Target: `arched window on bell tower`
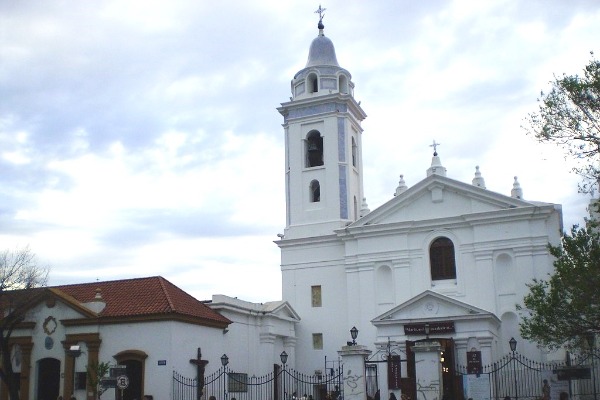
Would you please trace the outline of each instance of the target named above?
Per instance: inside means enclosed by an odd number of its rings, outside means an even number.
[[[314,73],[312,73],[308,75],[307,80],[307,88],[309,93],[314,93],[318,92],[318,76]]]
[[[323,157],[323,138],[318,131],[312,131],[307,135],[306,142],[306,168],[321,166],[324,164]]]
[[[348,80],[346,76],[344,75],[340,75],[338,81],[339,79],[338,85],[339,83],[339,92],[343,94],[348,94]]]
[[[318,181],[317,180],[313,180],[310,184],[310,202],[320,202],[320,185]]]

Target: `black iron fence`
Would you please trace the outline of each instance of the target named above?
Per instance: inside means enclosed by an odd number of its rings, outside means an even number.
[[[489,390],[489,398],[499,400],[503,399],[518,400],[597,400],[600,393],[600,382],[598,382],[600,363],[598,350],[578,356],[570,356],[563,362],[542,363],[528,359],[517,352],[506,355],[496,362],[482,367],[478,378],[482,378],[486,385],[478,385]],[[464,384],[467,373],[467,366],[457,366],[456,371],[458,379]],[[548,387],[546,396],[550,396],[550,398],[544,396],[544,387],[547,383]]]
[[[216,400],[336,400],[343,398],[343,371],[341,367],[335,368],[329,368],[325,374],[305,374],[295,370],[275,365],[273,372],[259,377],[237,372],[225,367],[209,375],[205,376],[202,400],[209,400],[213,395]],[[198,400],[197,393],[198,382],[196,378],[187,378],[174,371],[173,376],[173,400]]]

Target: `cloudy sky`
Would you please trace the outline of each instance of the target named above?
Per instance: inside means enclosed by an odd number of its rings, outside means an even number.
[[[281,298],[279,251],[273,242],[285,225],[282,118],[275,108],[290,97],[290,79],[305,65],[310,43],[317,34],[317,4],[306,0],[216,1],[197,0],[145,1],[117,0],[39,1],[4,0],[0,2],[0,242],[2,249],[29,245],[43,263],[52,265],[50,285],[156,275],[160,274],[202,300],[219,293],[259,302]],[[371,210],[390,199],[402,173],[409,187],[424,178],[431,159],[431,141],[442,143],[438,150],[450,178],[470,182],[478,164],[490,190],[510,195],[514,176],[518,176],[526,199],[562,203],[566,227],[582,220],[589,197],[577,194],[577,178],[569,173],[569,165],[557,147],[540,145],[521,128],[528,113],[537,110],[536,99],[555,74],[580,72],[593,51],[600,52],[600,4],[597,0],[577,1],[547,0],[428,1],[400,0],[363,1],[331,0],[325,3],[325,34],[334,41],[339,63],[353,74],[355,96],[369,116],[363,123],[364,190]]]

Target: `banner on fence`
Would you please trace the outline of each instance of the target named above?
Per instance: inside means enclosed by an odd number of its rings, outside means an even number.
[[[490,394],[491,390],[490,383],[490,378],[488,374],[477,375],[473,374],[463,375],[463,380],[464,398],[467,399],[486,400],[490,400]]]
[[[393,355],[388,361],[388,389],[400,389],[401,381],[401,358],[397,355]]]

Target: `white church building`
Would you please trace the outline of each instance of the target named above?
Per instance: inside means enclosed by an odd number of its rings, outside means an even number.
[[[467,354],[478,354],[484,366],[509,351],[509,339],[516,338],[519,353],[541,362],[560,355],[547,353],[519,336],[519,314],[516,307],[528,292],[527,283],[554,271],[547,244],[559,244],[562,228],[561,205],[525,200],[516,178],[510,195],[488,191],[478,167],[471,183],[453,180],[435,149],[428,169],[424,165],[423,180],[408,188],[401,176],[394,197],[372,211],[367,208],[363,186],[364,166],[377,161],[362,159],[362,122],[367,115],[355,98],[351,73],[339,65],[332,41],[324,35],[324,26],[320,21],[318,36],[311,42],[307,64],[291,80],[292,97],[277,109],[283,117],[285,141],[285,182],[286,216],[284,235],[276,242],[281,251],[282,299],[258,305],[218,294],[210,301],[200,302],[161,277],[60,286],[44,289],[43,295],[30,305],[28,317],[13,334],[15,369],[19,374],[23,398],[43,398],[41,392],[92,400],[93,396],[84,382],[87,364],[108,361],[132,367],[131,387],[121,396],[113,390],[102,398],[128,400],[151,396],[155,399],[170,399],[173,370],[194,377],[196,348],[201,347],[209,374],[221,368],[219,358],[226,353],[233,371],[257,376],[272,371],[283,351],[289,356],[288,366],[312,375],[340,360],[340,352],[360,349],[372,362],[393,351],[403,360],[400,388],[409,391],[418,371],[414,344],[430,338],[444,355],[441,388],[453,390],[454,365],[467,365]],[[386,393],[388,383],[384,373],[377,378],[382,393]],[[355,326],[359,334],[354,341],[349,331]],[[8,398],[5,388],[0,387],[0,400]]]
[[[386,203],[371,211],[367,208],[363,186],[363,165],[377,161],[362,159],[362,123],[367,115],[355,98],[351,74],[338,63],[332,41],[324,35],[324,27],[320,21],[318,35],[311,43],[306,66],[295,74],[291,82],[292,97],[278,108],[283,120],[285,139],[285,183],[287,211],[284,235],[277,243],[281,250],[283,297],[300,316],[295,347],[296,364],[306,369],[321,369],[325,358],[335,358],[340,347],[350,340],[350,329],[355,326],[359,330],[358,342],[372,351],[373,357],[391,347],[410,353],[411,343],[427,337],[437,339],[445,356],[445,381],[450,379],[455,364],[467,365],[467,352],[478,352],[484,365],[509,352],[509,340],[514,337],[519,344],[519,352],[533,359],[545,360],[549,355],[519,336],[519,317],[516,306],[528,292],[527,284],[534,278],[546,278],[553,268],[547,244],[559,244],[562,227],[561,205],[525,200],[516,177],[510,196],[488,191],[477,166],[472,182],[464,183],[451,178],[434,148],[431,164],[420,182],[408,188],[401,177],[394,196]]]

